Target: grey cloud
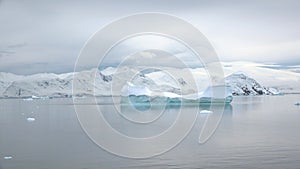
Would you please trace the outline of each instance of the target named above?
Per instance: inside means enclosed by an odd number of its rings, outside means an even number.
[[[5,54],[14,54],[16,52],[10,51],[1,50],[0,53]]]
[[[253,0],[249,1],[227,0],[151,0],[126,0],[98,1],[94,0],[88,1],[45,1],[31,0],[27,1],[17,0],[12,1],[8,0],[0,0],[0,21],[1,25],[0,30],[0,65],[1,71],[10,71],[17,72],[21,74],[29,74],[40,71],[59,72],[72,71],[75,62],[79,52],[88,38],[96,31],[113,20],[129,15],[141,12],[159,12],[168,13],[184,19],[196,26],[214,45],[218,54],[223,61],[247,60],[257,62],[273,62],[279,64],[291,64],[295,63],[299,64],[299,51],[294,43],[300,41],[300,24],[299,20],[300,16],[300,1],[294,0]],[[31,69],[26,69],[24,65],[30,65]],[[48,65],[43,67],[40,63],[48,63]],[[178,55],[183,55],[180,50]]]
[[[73,70],[73,65],[69,65],[64,63],[58,63],[60,62],[55,63],[47,62],[37,62],[33,63],[23,63],[25,64],[19,63],[12,64],[8,65],[5,65],[0,67],[0,72],[8,72],[16,74],[20,74],[27,75],[39,73],[58,73],[56,74],[63,73],[72,72]],[[17,66],[17,70],[16,68]]]
[[[1,47],[0,45],[0,57],[5,57],[9,56],[9,57],[15,54],[18,49],[22,48],[28,44],[24,43],[18,43],[16,44],[4,45]]]
[[[7,46],[7,48],[12,49],[21,48],[26,46],[28,44],[26,43],[19,43],[17,44],[12,44]]]

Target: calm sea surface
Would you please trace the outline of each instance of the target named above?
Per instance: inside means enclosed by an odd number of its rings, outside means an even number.
[[[171,168],[203,168],[226,169],[241,168],[246,169],[261,168],[284,169],[300,169],[300,106],[293,105],[300,100],[300,95],[286,95],[284,96],[242,97],[235,97],[231,105],[225,107],[225,111],[216,132],[205,144],[198,144],[198,138],[205,118],[209,114],[201,114],[189,134],[181,143],[171,150],[161,155],[144,159],[132,159],[119,157],[105,151],[95,144],[86,134],[81,127],[76,115],[71,99],[59,99],[26,101],[19,99],[0,99],[0,169],[96,169],[119,168],[128,169],[139,168],[160,168],[164,169]],[[161,121],[151,127],[133,127],[122,118],[112,111],[112,106],[107,98],[99,98],[101,105],[102,112],[112,127],[129,136],[140,137],[155,135],[165,130],[176,118],[178,108],[169,108],[167,112],[161,116]],[[150,118],[158,116],[156,111],[145,114]],[[84,105],[88,108],[95,105]],[[187,113],[190,108],[185,108]]]

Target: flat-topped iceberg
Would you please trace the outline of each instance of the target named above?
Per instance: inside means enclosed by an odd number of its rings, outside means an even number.
[[[231,90],[229,86],[209,86],[206,90],[196,93],[184,95],[182,95],[170,92],[165,92],[151,91],[148,87],[135,85],[129,82],[127,82],[127,86],[126,84],[122,89],[122,91],[121,96],[124,97],[123,100],[123,103],[130,102],[136,104],[150,104],[150,101],[153,101],[154,104],[157,103],[165,101],[169,104],[177,104],[182,102],[191,103],[201,103],[222,102],[229,103],[232,101],[232,97]],[[127,97],[130,99],[125,99]]]

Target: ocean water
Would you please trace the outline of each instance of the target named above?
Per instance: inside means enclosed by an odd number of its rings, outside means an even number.
[[[81,127],[76,115],[72,99],[59,99],[26,101],[19,99],[0,99],[0,169],[84,169],[121,168],[125,169],[144,168],[165,168],[203,168],[226,169],[238,168],[249,169],[258,168],[287,169],[300,169],[300,106],[293,105],[300,100],[300,95],[286,95],[281,96],[235,97],[231,105],[227,106],[217,129],[211,138],[204,144],[199,144],[198,140],[205,118],[208,114],[202,114],[198,116],[194,126],[184,140],[174,148],[163,154],[151,158],[139,159],[133,159],[116,156],[102,149],[90,139]],[[140,137],[155,135],[165,130],[176,118],[178,108],[171,107],[158,123],[150,128],[144,127],[130,127],[126,121],[112,111],[112,107],[108,98],[99,98],[103,114],[112,127],[129,136]],[[150,118],[159,117],[160,113],[153,111],[145,115]],[[85,105],[87,109],[91,106],[87,100]],[[189,112],[191,108],[187,107],[184,112]],[[131,114],[133,119],[135,114]]]

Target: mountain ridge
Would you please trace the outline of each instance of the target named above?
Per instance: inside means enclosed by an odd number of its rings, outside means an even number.
[[[194,93],[203,90],[209,86],[208,78],[204,78],[204,74],[201,69],[190,69],[191,74],[195,76],[196,80],[200,79],[199,82],[198,90],[191,84],[193,80],[187,78],[194,78],[185,75],[183,71],[175,69],[169,71],[173,71],[178,74],[177,79],[172,79],[173,77],[162,71],[156,71],[144,73],[136,69],[127,67],[117,70],[114,68],[110,67],[101,71],[96,68],[79,72],[59,74],[47,73],[43,73],[27,76],[17,75],[9,73],[0,73],[0,97],[5,98],[16,98],[39,97],[60,97],[97,96],[105,96],[112,95],[111,90],[112,85],[129,79],[134,84],[140,86],[145,86],[154,91],[159,92],[168,92],[178,94],[185,94],[183,95]],[[279,94],[279,92],[276,88],[266,87],[259,83],[253,78],[249,77],[244,73],[239,72],[228,75],[225,79],[226,85],[231,87],[233,95],[270,95]],[[80,88],[73,92],[72,85],[74,79],[79,84]],[[115,89],[122,89],[121,85]],[[121,93],[112,93],[118,95]]]

